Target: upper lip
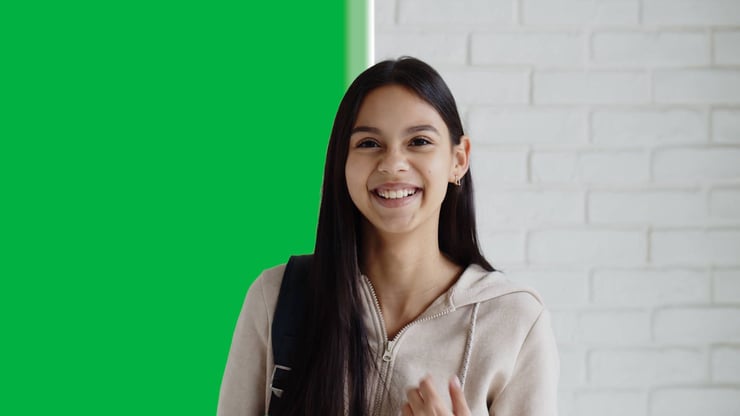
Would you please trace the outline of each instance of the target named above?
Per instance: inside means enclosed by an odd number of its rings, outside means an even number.
[[[380,185],[372,189],[372,191],[386,190],[390,191],[391,190],[416,189],[420,189],[420,187],[412,184],[407,183],[393,182],[389,182]]]

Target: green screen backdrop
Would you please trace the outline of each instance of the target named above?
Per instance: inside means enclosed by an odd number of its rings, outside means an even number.
[[[358,73],[363,26],[357,23],[358,1],[350,9],[344,1],[214,1],[205,2],[139,1],[4,2],[0,7],[0,211],[0,309],[2,328],[0,415],[214,415],[218,392],[234,325],[247,288],[261,270],[286,261],[289,255],[313,251],[324,155],[334,115],[349,76]]]

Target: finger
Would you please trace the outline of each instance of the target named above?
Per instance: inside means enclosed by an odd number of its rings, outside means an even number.
[[[468,406],[459,380],[457,376],[454,376],[450,381],[449,386],[449,390],[451,398],[453,414],[456,416],[470,416],[470,411]]]
[[[410,407],[412,411],[412,415],[415,412],[421,412],[424,406],[424,400],[420,393],[419,388],[412,388],[407,391],[407,395],[408,403],[407,403]]]
[[[413,416],[413,412],[411,406],[407,402],[402,408],[402,416]]]
[[[433,378],[429,375],[421,380],[419,389],[425,403],[431,407],[439,405],[439,397],[433,385]]]

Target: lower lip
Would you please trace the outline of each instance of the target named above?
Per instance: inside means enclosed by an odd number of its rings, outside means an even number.
[[[381,197],[374,192],[371,193],[377,202],[384,207],[391,208],[396,208],[404,206],[409,204],[417,198],[418,198],[422,191],[418,189],[414,194],[406,197],[393,199],[386,199]]]

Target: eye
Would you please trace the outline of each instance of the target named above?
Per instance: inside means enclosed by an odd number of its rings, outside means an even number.
[[[361,139],[356,145],[357,148],[370,148],[379,147],[379,145],[375,140],[371,139]]]
[[[428,145],[433,143],[430,140],[425,137],[421,136],[417,137],[412,138],[409,143],[412,146],[423,146]]]

